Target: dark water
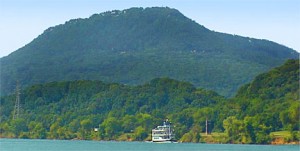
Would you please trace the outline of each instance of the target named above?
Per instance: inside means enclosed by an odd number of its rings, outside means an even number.
[[[94,141],[80,141],[58,140],[43,140],[21,139],[0,139],[0,151],[300,151],[299,145],[247,145],[225,144],[206,144],[184,143],[166,143],[162,144],[142,142],[116,142]]]

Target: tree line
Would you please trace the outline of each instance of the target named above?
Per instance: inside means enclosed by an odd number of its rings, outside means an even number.
[[[15,95],[1,97],[0,102],[1,122],[0,127],[1,137],[22,138],[73,139],[98,140],[122,140],[141,141],[150,139],[151,130],[162,123],[164,119],[169,119],[175,127],[176,139],[183,142],[204,142],[201,133],[206,132],[206,119],[210,120],[208,127],[209,132],[225,133],[225,139],[223,143],[250,143],[267,144],[272,141],[271,132],[284,130],[291,131],[290,141],[299,140],[299,126],[299,83],[299,60],[289,60],[282,66],[275,68],[268,72],[258,76],[250,83],[240,88],[236,96],[228,99],[212,91],[197,88],[190,83],[167,78],[160,78],[154,79],[142,85],[132,86],[115,83],[106,83],[99,81],[86,81],[88,80],[56,82],[31,86],[21,91],[21,116],[17,119],[12,120]]]

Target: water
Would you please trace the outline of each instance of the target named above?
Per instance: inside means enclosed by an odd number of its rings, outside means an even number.
[[[227,144],[207,144],[185,143],[167,143],[163,144],[142,142],[116,142],[94,141],[81,141],[59,140],[44,140],[22,139],[0,139],[0,151],[300,151],[299,145],[249,145]]]

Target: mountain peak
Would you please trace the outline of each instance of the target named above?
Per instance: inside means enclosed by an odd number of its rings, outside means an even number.
[[[92,17],[99,16],[108,16],[119,17],[117,16],[128,14],[128,15],[135,14],[151,13],[154,14],[171,15],[183,15],[177,10],[172,8],[166,7],[149,7],[145,8],[141,7],[135,7],[131,8],[122,10],[113,10],[104,12],[97,14],[92,15],[90,18]]]
[[[249,38],[214,32],[202,26],[183,15],[178,10],[166,7],[153,7],[151,8],[133,8],[122,10],[114,10],[96,14],[84,19],[75,19],[68,21],[64,24],[48,28],[45,32],[24,47],[12,54],[1,59],[1,80],[1,90],[2,94],[10,92],[14,89],[14,82],[18,80],[24,86],[52,81],[75,80],[83,79],[88,80],[99,80],[107,82],[117,82],[127,84],[140,84],[155,78],[164,77],[191,82],[196,86],[214,90],[225,96],[232,96],[239,86],[249,81],[258,74],[282,63],[289,58],[298,58],[298,53],[293,50],[273,42],[251,38],[249,43]]]

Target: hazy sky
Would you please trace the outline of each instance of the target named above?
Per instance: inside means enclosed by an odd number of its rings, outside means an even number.
[[[30,42],[48,28],[55,25],[62,24],[66,21],[77,18],[87,18],[93,14],[111,10],[121,10],[133,7],[141,7],[166,6],[177,9],[189,18],[211,30],[260,39],[267,39],[294,49],[300,52],[300,0],[0,0],[0,16],[1,20],[0,27],[0,57],[5,56],[29,43]]]

